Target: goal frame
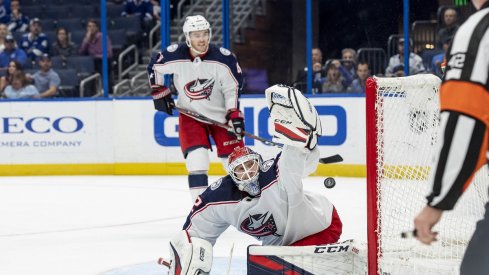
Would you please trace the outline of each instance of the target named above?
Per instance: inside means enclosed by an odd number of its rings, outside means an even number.
[[[377,88],[377,83],[373,77],[369,77],[366,82],[366,150],[367,198],[367,241],[368,245],[367,252],[367,264],[368,274],[378,274],[378,263],[377,259],[378,247],[378,239],[377,230],[379,230],[377,220],[378,206],[377,202],[378,200],[376,186],[377,180],[378,180],[376,164],[378,157],[376,145],[377,143],[377,131],[376,122],[378,118],[375,107]]]

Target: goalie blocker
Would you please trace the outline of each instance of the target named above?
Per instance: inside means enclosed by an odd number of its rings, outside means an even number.
[[[266,246],[252,245],[248,247],[247,258],[247,273],[255,275],[294,274],[303,274],[307,275],[318,274],[366,274],[367,267],[366,254],[366,245],[352,240],[345,241],[327,245],[311,246]]]

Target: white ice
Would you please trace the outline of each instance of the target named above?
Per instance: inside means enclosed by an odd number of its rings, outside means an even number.
[[[5,275],[32,274],[67,275],[116,274],[166,274],[166,268],[155,264],[159,257],[169,258],[168,241],[181,229],[191,205],[186,176],[58,176],[54,177],[0,177],[0,274]],[[305,188],[325,195],[334,203],[343,222],[343,232],[341,240],[354,239],[366,242],[366,186],[364,178],[336,178],[336,186],[330,190],[323,187],[324,177],[309,177],[304,182]],[[247,245],[260,242],[231,228],[223,234],[214,247],[216,265],[213,274],[223,274],[227,269],[231,246],[234,244],[231,274],[243,274]],[[210,177],[211,182],[218,177]]]

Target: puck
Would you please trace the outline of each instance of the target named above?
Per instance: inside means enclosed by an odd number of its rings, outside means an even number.
[[[324,180],[324,186],[329,189],[333,188],[335,186],[336,182],[334,178],[330,177],[329,177]]]

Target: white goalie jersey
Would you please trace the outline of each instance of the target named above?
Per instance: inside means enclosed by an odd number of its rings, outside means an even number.
[[[319,156],[319,149],[309,150],[285,145],[282,152],[276,158],[263,162],[259,178],[261,193],[258,197],[243,197],[244,193],[239,190],[230,176],[224,177],[213,183],[199,198],[188,217],[183,229],[187,230],[190,236],[202,238],[214,244],[217,238],[231,225],[240,231],[256,238],[266,245],[289,245],[310,235],[321,231],[329,227],[332,219],[333,205],[324,195],[304,191],[301,179],[314,171],[317,167]]]

